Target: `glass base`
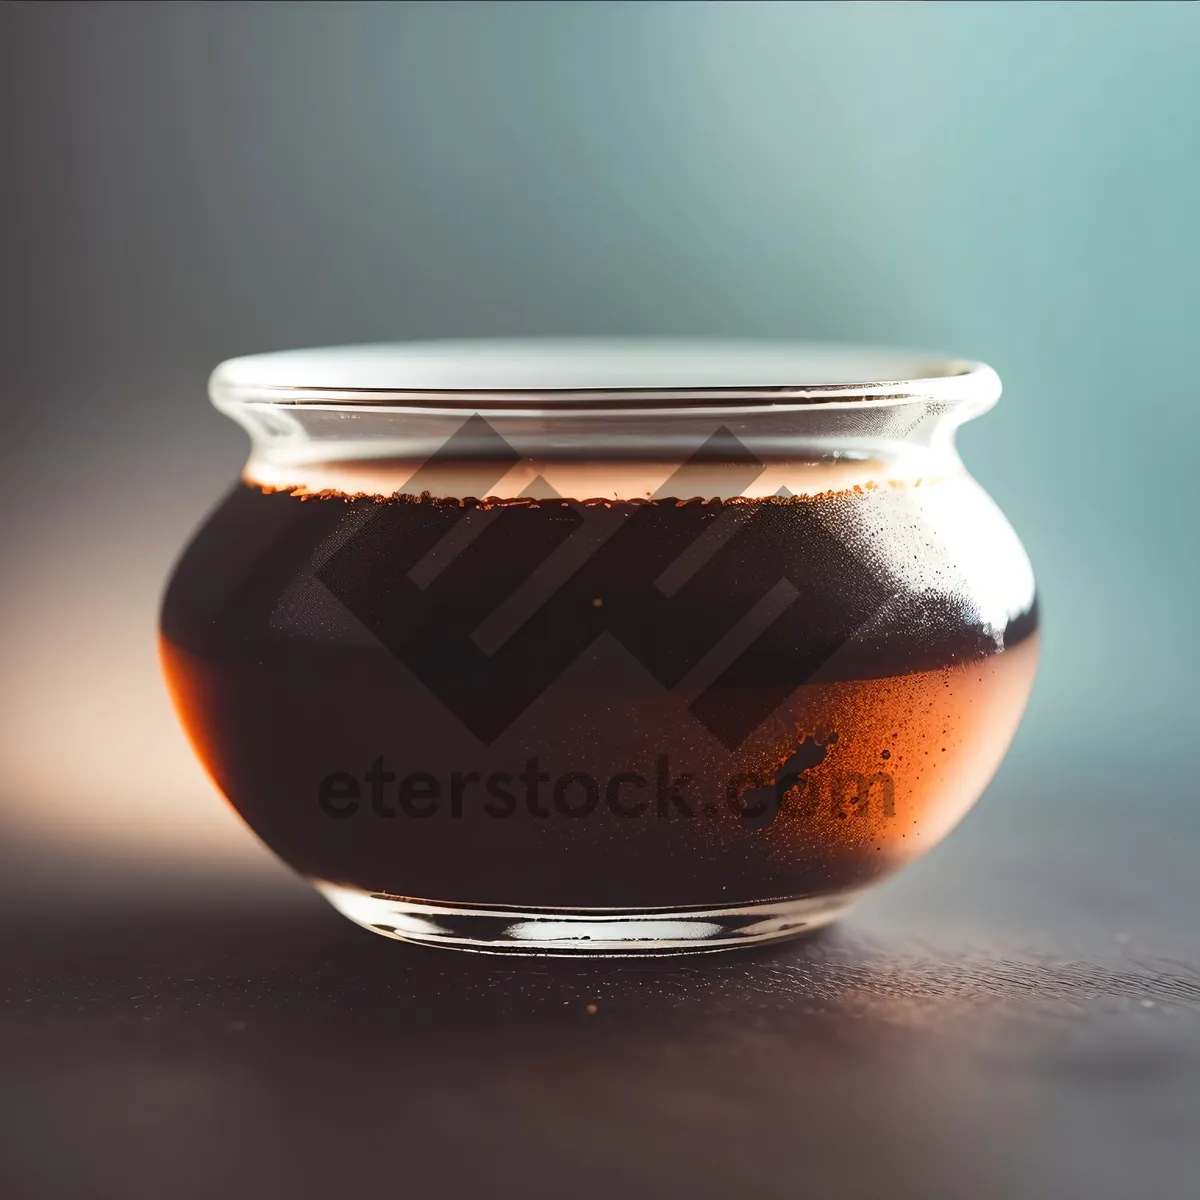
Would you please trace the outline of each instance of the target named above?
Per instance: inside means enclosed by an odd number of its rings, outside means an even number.
[[[315,880],[314,885],[340,913],[367,929],[402,941],[483,953],[569,956],[573,957],[636,956],[706,952],[776,942],[804,934],[831,922],[856,900],[860,891],[726,906],[643,909],[514,907],[454,904],[378,894]]]

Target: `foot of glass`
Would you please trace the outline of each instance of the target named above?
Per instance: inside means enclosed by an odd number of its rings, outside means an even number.
[[[703,952],[769,943],[802,935],[832,921],[854,902],[859,892],[704,908],[614,909],[545,908],[462,905],[371,893],[315,880],[315,886],[341,914],[366,928],[403,941],[477,952],[585,957],[602,956],[636,956]]]

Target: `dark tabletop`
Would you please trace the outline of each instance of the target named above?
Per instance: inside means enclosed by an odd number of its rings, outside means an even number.
[[[138,1197],[387,1195],[537,1197],[685,1196],[1104,1197],[1200,1195],[1200,906],[1196,829],[1119,810],[1081,820],[1079,802],[1014,796],[986,804],[949,841],[829,931],[777,948],[700,956],[603,962],[500,958],[405,946],[356,929],[282,871],[255,884],[217,874],[141,873],[8,853],[0,937],[0,1193],[13,1196]]]

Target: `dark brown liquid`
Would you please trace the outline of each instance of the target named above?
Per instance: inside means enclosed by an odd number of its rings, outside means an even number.
[[[1006,747],[1028,693],[1037,651],[1032,607],[998,629],[983,620],[969,584],[933,566],[917,588],[892,543],[908,512],[902,490],[853,491],[802,499],[582,503],[556,500],[483,503],[407,498],[300,497],[241,484],[215,513],[182,559],[163,605],[163,652],[169,683],[188,732],[214,779],[249,824],[293,867],[316,880],[393,895],[461,903],[633,907],[729,903],[855,889],[934,843],[978,795]]]

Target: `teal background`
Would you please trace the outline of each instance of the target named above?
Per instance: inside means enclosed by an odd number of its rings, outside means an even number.
[[[16,835],[120,851],[200,828],[191,846],[245,841],[213,803],[165,707],[151,646],[158,589],[186,535],[241,466],[242,436],[205,405],[204,380],[214,363],[233,354],[310,344],[464,334],[740,334],[832,338],[942,350],[991,362],[1007,386],[1000,408],[962,432],[962,454],[1025,539],[1042,587],[1047,649],[1031,710],[994,793],[966,828],[990,837],[1045,819],[1075,837],[1092,818],[1174,824],[1194,846],[1196,737],[1195,328],[1200,302],[1200,7],[1189,3],[120,5],[0,7],[0,117],[7,167],[3,206],[6,463],[0,498],[21,516],[7,525],[3,655],[22,702],[5,728],[4,818]]]

